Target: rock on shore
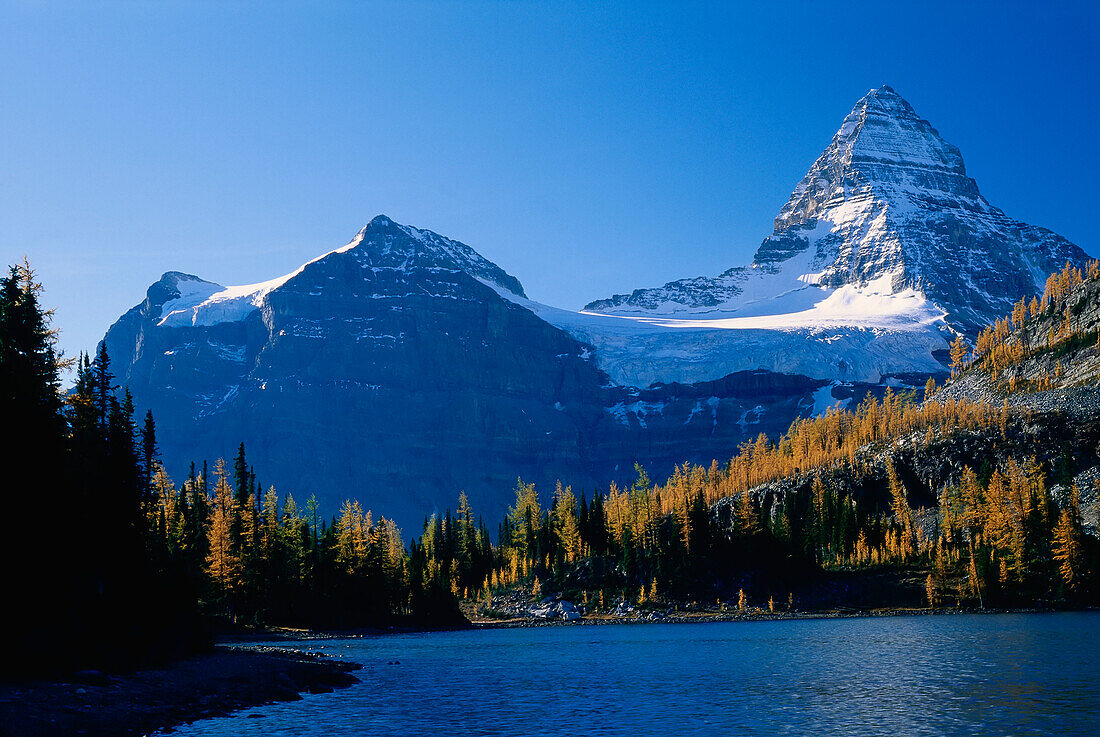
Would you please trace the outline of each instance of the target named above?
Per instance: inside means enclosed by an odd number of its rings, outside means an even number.
[[[220,715],[259,704],[300,699],[300,693],[324,693],[359,682],[350,672],[358,668],[358,664],[330,660],[278,648],[218,648],[213,652],[166,665],[125,674],[106,674],[89,670],[60,681],[0,685],[0,735],[143,735],[178,724]]]

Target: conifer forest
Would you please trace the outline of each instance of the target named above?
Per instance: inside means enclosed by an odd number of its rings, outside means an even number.
[[[869,396],[854,408],[796,420],[781,437],[758,436],[707,467],[683,464],[668,478],[653,480],[639,464],[631,486],[576,490],[564,478],[550,491],[516,479],[513,505],[505,519],[484,520],[460,493],[452,511],[426,518],[422,530],[402,531],[367,499],[348,499],[338,511],[264,483],[242,443],[221,459],[196,459],[185,477],[173,479],[159,460],[156,419],[136,412],[128,390],[116,382],[105,347],[69,362],[55,353],[56,329],[30,265],[14,264],[0,283],[0,382],[9,438],[4,444],[8,514],[5,559],[12,560],[9,608],[27,634],[51,632],[52,653],[33,635],[21,640],[43,667],[175,655],[203,648],[218,628],[273,625],[333,630],[387,626],[458,627],[468,615],[493,618],[495,598],[503,592],[560,593],[597,615],[618,606],[777,612],[851,605],[869,592],[879,605],[940,608],[1078,606],[1096,603],[1100,549],[1083,528],[1081,484],[1077,474],[1100,439],[1092,422],[1052,422],[1009,400],[1062,379],[1062,360],[1100,347],[1096,325],[1078,325],[1081,296],[1100,287],[1096,261],[1084,271],[1069,267],[1049,279],[1045,295],[1023,303],[980,335],[973,350],[960,337],[952,348],[952,377],[943,388],[930,378],[923,391]],[[951,393],[952,387],[978,373],[992,376],[1008,394],[998,403]],[[1054,370],[1024,379],[1021,366],[1045,357],[1056,361]],[[71,389],[62,384],[63,369],[76,376]]]

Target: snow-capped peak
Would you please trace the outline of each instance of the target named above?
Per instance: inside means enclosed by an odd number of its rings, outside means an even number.
[[[775,220],[776,233],[818,217],[836,205],[872,191],[881,198],[894,200],[899,207],[911,198],[926,199],[936,193],[946,195],[955,202],[980,211],[990,210],[973,180],[968,179],[960,150],[942,138],[929,122],[919,117],[909,103],[887,85],[867,93],[851,110],[829,144],[796,187]]]
[[[585,310],[624,315],[727,313],[782,314],[794,284],[818,287],[802,295],[816,303],[828,298],[832,290],[848,286],[860,290],[887,277],[894,293],[916,290],[942,309],[952,327],[971,333],[1009,310],[1015,301],[1041,290],[1044,277],[1068,261],[1081,265],[1088,257],[1081,249],[1052,232],[1012,220],[985,200],[973,179],[967,176],[961,153],[892,88],[884,85],[865,94],[846,116],[831,141],[798,184],[776,218],[774,232],[761,243],[749,267],[735,267],[716,277],[697,277],[589,303]]]
[[[367,272],[381,269],[405,271],[421,267],[465,272],[477,279],[486,280],[520,297],[524,296],[522,285],[513,277],[466,245],[430,231],[397,223],[385,215],[377,215],[346,244],[307,262],[290,273],[264,282],[227,287],[178,272],[168,272],[161,280],[169,291],[162,305],[157,325],[167,327],[201,326],[243,320],[262,306],[270,293],[282,287],[304,273],[313,265],[340,254],[352,254]]]

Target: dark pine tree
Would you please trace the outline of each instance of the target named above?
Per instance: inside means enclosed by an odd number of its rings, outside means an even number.
[[[0,420],[6,429],[0,448],[0,462],[5,470],[0,495],[9,524],[0,539],[0,553],[5,564],[5,610],[16,636],[10,638],[0,671],[20,672],[33,662],[47,662],[63,655],[69,644],[65,635],[76,617],[71,596],[76,582],[72,563],[79,550],[74,545],[79,512],[70,498],[59,497],[59,492],[68,488],[66,427],[60,390],[59,363],[49,314],[39,306],[40,288],[29,265],[13,266],[0,281]],[[41,534],[44,523],[49,525],[49,543],[45,545]]]

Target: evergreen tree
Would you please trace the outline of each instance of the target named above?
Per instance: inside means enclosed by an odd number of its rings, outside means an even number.
[[[0,670],[19,670],[36,661],[62,657],[71,644],[66,636],[78,626],[75,594],[82,581],[73,565],[80,559],[77,541],[82,510],[75,499],[57,493],[70,489],[67,462],[67,430],[60,393],[59,360],[55,350],[56,333],[50,327],[50,313],[38,304],[42,290],[28,264],[12,266],[0,282],[0,420],[7,430],[0,451],[5,477],[0,493],[9,524],[0,539],[0,555],[11,564],[6,567],[7,612],[13,619],[15,638]],[[48,519],[52,544],[43,545],[39,533]],[[42,634],[57,644],[54,652],[43,640]]]
[[[154,472],[159,456],[159,449],[157,444],[155,422],[151,410],[147,410],[141,432],[140,457],[143,470],[143,481],[147,488],[151,484]]]
[[[1062,582],[1068,591],[1075,592],[1079,588],[1083,572],[1083,558],[1081,540],[1081,529],[1077,488],[1073,485],[1069,505],[1061,513],[1053,535],[1053,556],[1058,565],[1058,572]]]
[[[233,463],[233,485],[236,503],[239,507],[245,505],[250,491],[249,484],[251,477],[250,470],[245,455],[245,447],[243,442],[241,442]]]

